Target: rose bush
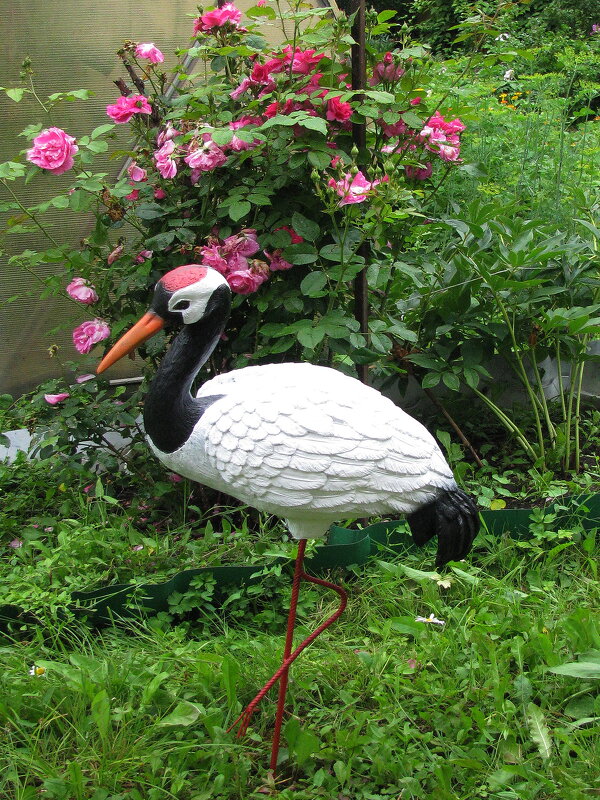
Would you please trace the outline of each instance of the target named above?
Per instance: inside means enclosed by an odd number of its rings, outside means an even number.
[[[93,318],[78,324],[73,333],[74,349],[84,355],[113,335],[117,335],[146,307],[152,286],[163,273],[186,262],[210,265],[225,275],[235,296],[228,332],[208,370],[223,370],[265,360],[308,359],[353,371],[353,364],[387,361],[392,341],[416,342],[416,334],[405,325],[388,290],[393,279],[392,263],[413,227],[424,219],[428,200],[448,172],[460,166],[461,136],[465,128],[443,77],[425,47],[403,39],[380,50],[378,36],[393,42],[392,11],[370,16],[365,89],[351,88],[350,23],[345,17],[333,18],[328,9],[297,10],[283,14],[290,39],[276,50],[262,38],[263,23],[277,19],[275,10],[262,2],[247,11],[245,20],[233,3],[202,12],[190,27],[191,46],[182,51],[175,84],[167,94],[160,49],[153,43],[127,42],[119,52],[132,82],[116,81],[122,94],[106,106],[108,121],[79,139],[58,128],[29,127],[33,145],[17,160],[0,167],[3,182],[34,176],[38,168],[59,174],[73,169],[73,182],[67,193],[30,210],[14,204],[41,225],[44,211],[57,208],[95,215],[95,227],[77,249],[49,235],[48,250],[15,258],[29,259],[28,268],[47,261],[65,266],[48,281],[51,289],[93,309]],[[130,156],[116,180],[94,169],[94,159],[108,152],[115,125],[131,128]],[[366,269],[373,307],[368,330],[362,330],[354,314],[353,280]],[[158,336],[143,352],[151,361],[159,358],[167,340]],[[50,104],[84,95],[82,91],[57,96]],[[72,402],[79,392],[93,391],[87,383],[83,388],[72,387]],[[365,129],[364,143],[357,146],[356,130]]]

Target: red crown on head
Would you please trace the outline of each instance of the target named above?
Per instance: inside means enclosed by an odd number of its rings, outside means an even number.
[[[207,268],[203,266],[195,264],[190,264],[178,267],[166,273],[159,281],[167,291],[172,292],[190,285],[204,278],[207,274]]]

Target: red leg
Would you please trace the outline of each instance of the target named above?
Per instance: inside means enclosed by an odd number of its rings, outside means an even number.
[[[275,772],[276,768],[289,669],[292,663],[300,654],[310,644],[343,613],[347,603],[347,594],[343,588],[327,581],[310,576],[302,571],[302,564],[307,540],[300,540],[298,555],[296,562],[284,652],[283,662],[280,667],[262,688],[228,730],[229,733],[239,722],[238,738],[243,736],[247,730],[253,713],[262,699],[277,681],[281,679],[277,708],[270,764],[271,769]],[[339,608],[291,653],[300,581],[304,580],[331,589],[337,593],[341,600]]]
[[[284,664],[290,656],[292,651],[293,636],[296,618],[297,605],[300,583],[303,576],[302,568],[307,540],[303,539],[299,541],[298,554],[296,560],[287,628],[283,659]],[[270,768],[275,772],[277,765],[281,730],[288,682],[289,666],[287,666],[281,674],[271,754]]]

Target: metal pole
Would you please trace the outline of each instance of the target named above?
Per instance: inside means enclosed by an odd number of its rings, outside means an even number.
[[[352,71],[352,89],[357,90],[364,90],[366,86],[365,10],[365,0],[353,0],[350,10],[355,16],[352,31],[352,36],[355,42],[351,49]],[[368,324],[369,312],[367,275],[365,267],[356,277],[354,281],[354,316],[360,324],[360,332],[368,335]],[[359,167],[364,174],[367,157],[366,150],[366,123],[353,123],[353,141],[359,152],[358,161]],[[368,370],[367,365],[356,365],[358,378],[364,383],[368,383]],[[369,244],[363,243],[359,249],[359,253],[367,260],[369,252]]]

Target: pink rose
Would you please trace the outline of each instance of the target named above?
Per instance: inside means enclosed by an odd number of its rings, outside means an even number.
[[[316,69],[321,59],[325,58],[325,53],[315,55],[315,49],[302,51],[299,47],[292,52],[292,47],[289,45],[283,48],[283,52],[285,55],[287,64],[292,63],[292,73],[307,75]]]
[[[73,299],[88,305],[95,303],[98,299],[98,296],[93,286],[90,286],[84,278],[76,277],[71,282],[66,288],[68,295]]]
[[[241,11],[235,7],[233,3],[229,2],[220,7],[204,13],[201,17],[196,19],[194,25],[194,37],[201,33],[207,33],[212,31],[213,29],[222,27],[227,24],[237,28],[242,16]]]
[[[284,230],[290,235],[291,240],[290,244],[296,244],[304,242],[304,238],[299,235],[292,227],[287,225],[283,225],[275,229],[275,231]]]
[[[73,342],[75,347],[80,354],[88,354],[94,345],[110,336],[110,329],[106,323],[98,319],[91,321],[86,321],[73,330]]]
[[[369,182],[360,170],[353,177],[350,173],[346,173],[345,177],[337,182],[333,177],[328,182],[328,186],[336,191],[337,194],[342,198],[339,203],[340,206],[359,203],[364,201],[372,189],[382,181],[378,180]]]
[[[257,239],[256,230],[252,229],[244,229],[237,234],[232,235],[226,238],[223,243],[222,251],[226,258],[228,254],[235,254],[246,257],[254,255],[261,248]]]
[[[409,165],[405,166],[405,171],[406,175],[409,179],[418,180],[425,180],[429,178],[432,174],[432,166],[431,162],[427,162],[423,168]]]
[[[328,100],[326,116],[327,120],[332,121],[345,122],[349,120],[353,111],[352,106],[347,102],[342,102],[339,97],[335,97]]]
[[[154,190],[154,197],[156,200],[160,200],[165,198],[167,196],[165,190],[159,187]]]
[[[27,151],[27,160],[55,175],[59,175],[70,169],[74,163],[73,157],[78,151],[75,138],[67,134],[63,129],[52,127],[42,131],[33,141],[33,147]]]
[[[383,61],[376,64],[373,70],[373,75],[369,80],[369,85],[374,86],[384,81],[395,82],[404,75],[405,71],[401,66],[394,64],[393,54],[389,52],[385,54]]]
[[[269,266],[271,271],[278,271],[291,269],[294,265],[282,258],[282,249],[276,249],[272,254],[267,251],[264,251],[265,255],[269,260]]]
[[[191,146],[187,156],[184,157],[184,161],[195,171],[204,172],[213,170],[225,163],[228,156],[209,138],[199,145],[197,142],[195,147]],[[200,177],[198,172],[197,177]],[[197,181],[193,180],[194,184]]]
[[[64,392],[63,393],[53,394],[45,394],[44,397],[45,401],[51,405],[55,405],[66,399],[70,397],[70,393]]]
[[[266,275],[258,274],[250,269],[233,272],[227,276],[227,280],[233,292],[238,294],[247,295],[256,291],[262,283],[266,280]]]
[[[228,262],[225,258],[220,245],[216,244],[213,244],[201,247],[200,252],[202,257],[201,264],[212,267],[225,276],[229,270],[229,266]]]
[[[135,54],[138,58],[144,58],[155,64],[164,62],[164,54],[152,43],[140,43],[136,45]]]
[[[177,173],[177,166],[176,161],[171,157],[175,149],[175,145],[173,141],[169,139],[163,144],[161,148],[154,153],[154,161],[155,159],[157,169],[163,178],[173,178]]]
[[[141,182],[146,181],[147,177],[147,172],[144,168],[139,167],[134,160],[127,169],[128,174],[131,180],[135,182]]]
[[[138,264],[142,263],[153,256],[153,250],[142,250],[134,257],[134,263]]]
[[[126,97],[123,96],[119,97],[116,103],[106,107],[107,115],[117,123],[122,124],[127,122],[136,114],[152,114],[152,109],[144,95],[135,95]]]

